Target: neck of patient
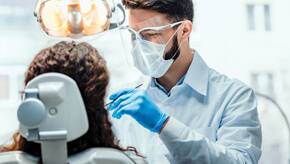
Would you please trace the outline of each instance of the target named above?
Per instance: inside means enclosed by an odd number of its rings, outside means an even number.
[[[181,49],[179,57],[175,60],[169,69],[162,77],[158,78],[157,77],[157,82],[168,92],[178,83],[187,72],[188,69],[192,61],[193,57],[193,55],[191,50],[188,46],[188,48]]]

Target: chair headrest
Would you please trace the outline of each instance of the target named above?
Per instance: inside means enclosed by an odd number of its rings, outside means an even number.
[[[17,113],[20,124],[19,131],[21,135],[27,139],[29,130],[37,129],[39,133],[43,132],[56,131],[66,131],[67,142],[72,141],[78,138],[87,132],[88,128],[89,128],[87,115],[82,97],[77,85],[75,81],[71,78],[63,74],[57,73],[47,73],[38,76],[32,80],[28,83],[25,89],[25,96],[24,100],[20,106]]]

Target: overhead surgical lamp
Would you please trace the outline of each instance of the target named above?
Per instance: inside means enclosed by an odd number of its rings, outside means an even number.
[[[113,13],[116,11],[115,4],[113,0],[38,0],[35,10],[34,15],[37,19],[40,24],[42,29],[46,34],[50,36],[61,37],[69,37],[75,39],[79,39],[86,36],[95,36],[97,37],[109,30],[117,28],[120,25],[125,21],[125,13],[124,9],[120,3],[116,6],[122,11],[123,17],[121,21],[117,22],[112,22]]]

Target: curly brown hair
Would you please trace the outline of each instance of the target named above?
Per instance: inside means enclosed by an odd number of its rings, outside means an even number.
[[[108,116],[108,112],[105,108],[104,98],[106,95],[106,90],[109,80],[109,76],[105,61],[95,48],[87,43],[80,43],[61,41],[53,46],[42,50],[35,57],[31,63],[25,75],[25,79],[24,81],[25,85],[35,77],[48,72],[56,72],[64,74],[74,79],[78,86],[85,104],[89,123],[89,130],[81,137],[73,141],[67,143],[68,156],[69,155],[75,154],[89,148],[96,147],[108,147],[118,149],[124,151],[133,151],[138,155],[137,150],[133,147],[127,147],[125,150],[117,145],[119,144],[114,142],[115,137],[112,130],[112,125],[109,120]],[[22,137],[17,140],[18,133],[15,133],[13,138],[14,140],[14,144],[8,147],[6,147],[1,151],[22,150],[33,155],[41,157],[41,153],[40,144],[27,141]]]

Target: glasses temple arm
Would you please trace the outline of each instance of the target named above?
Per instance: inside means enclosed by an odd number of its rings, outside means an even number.
[[[151,29],[158,30],[162,30],[173,27],[184,22],[185,21],[181,21],[171,24],[163,26],[157,27],[151,27],[143,28],[142,31],[149,29],[150,30]]]

